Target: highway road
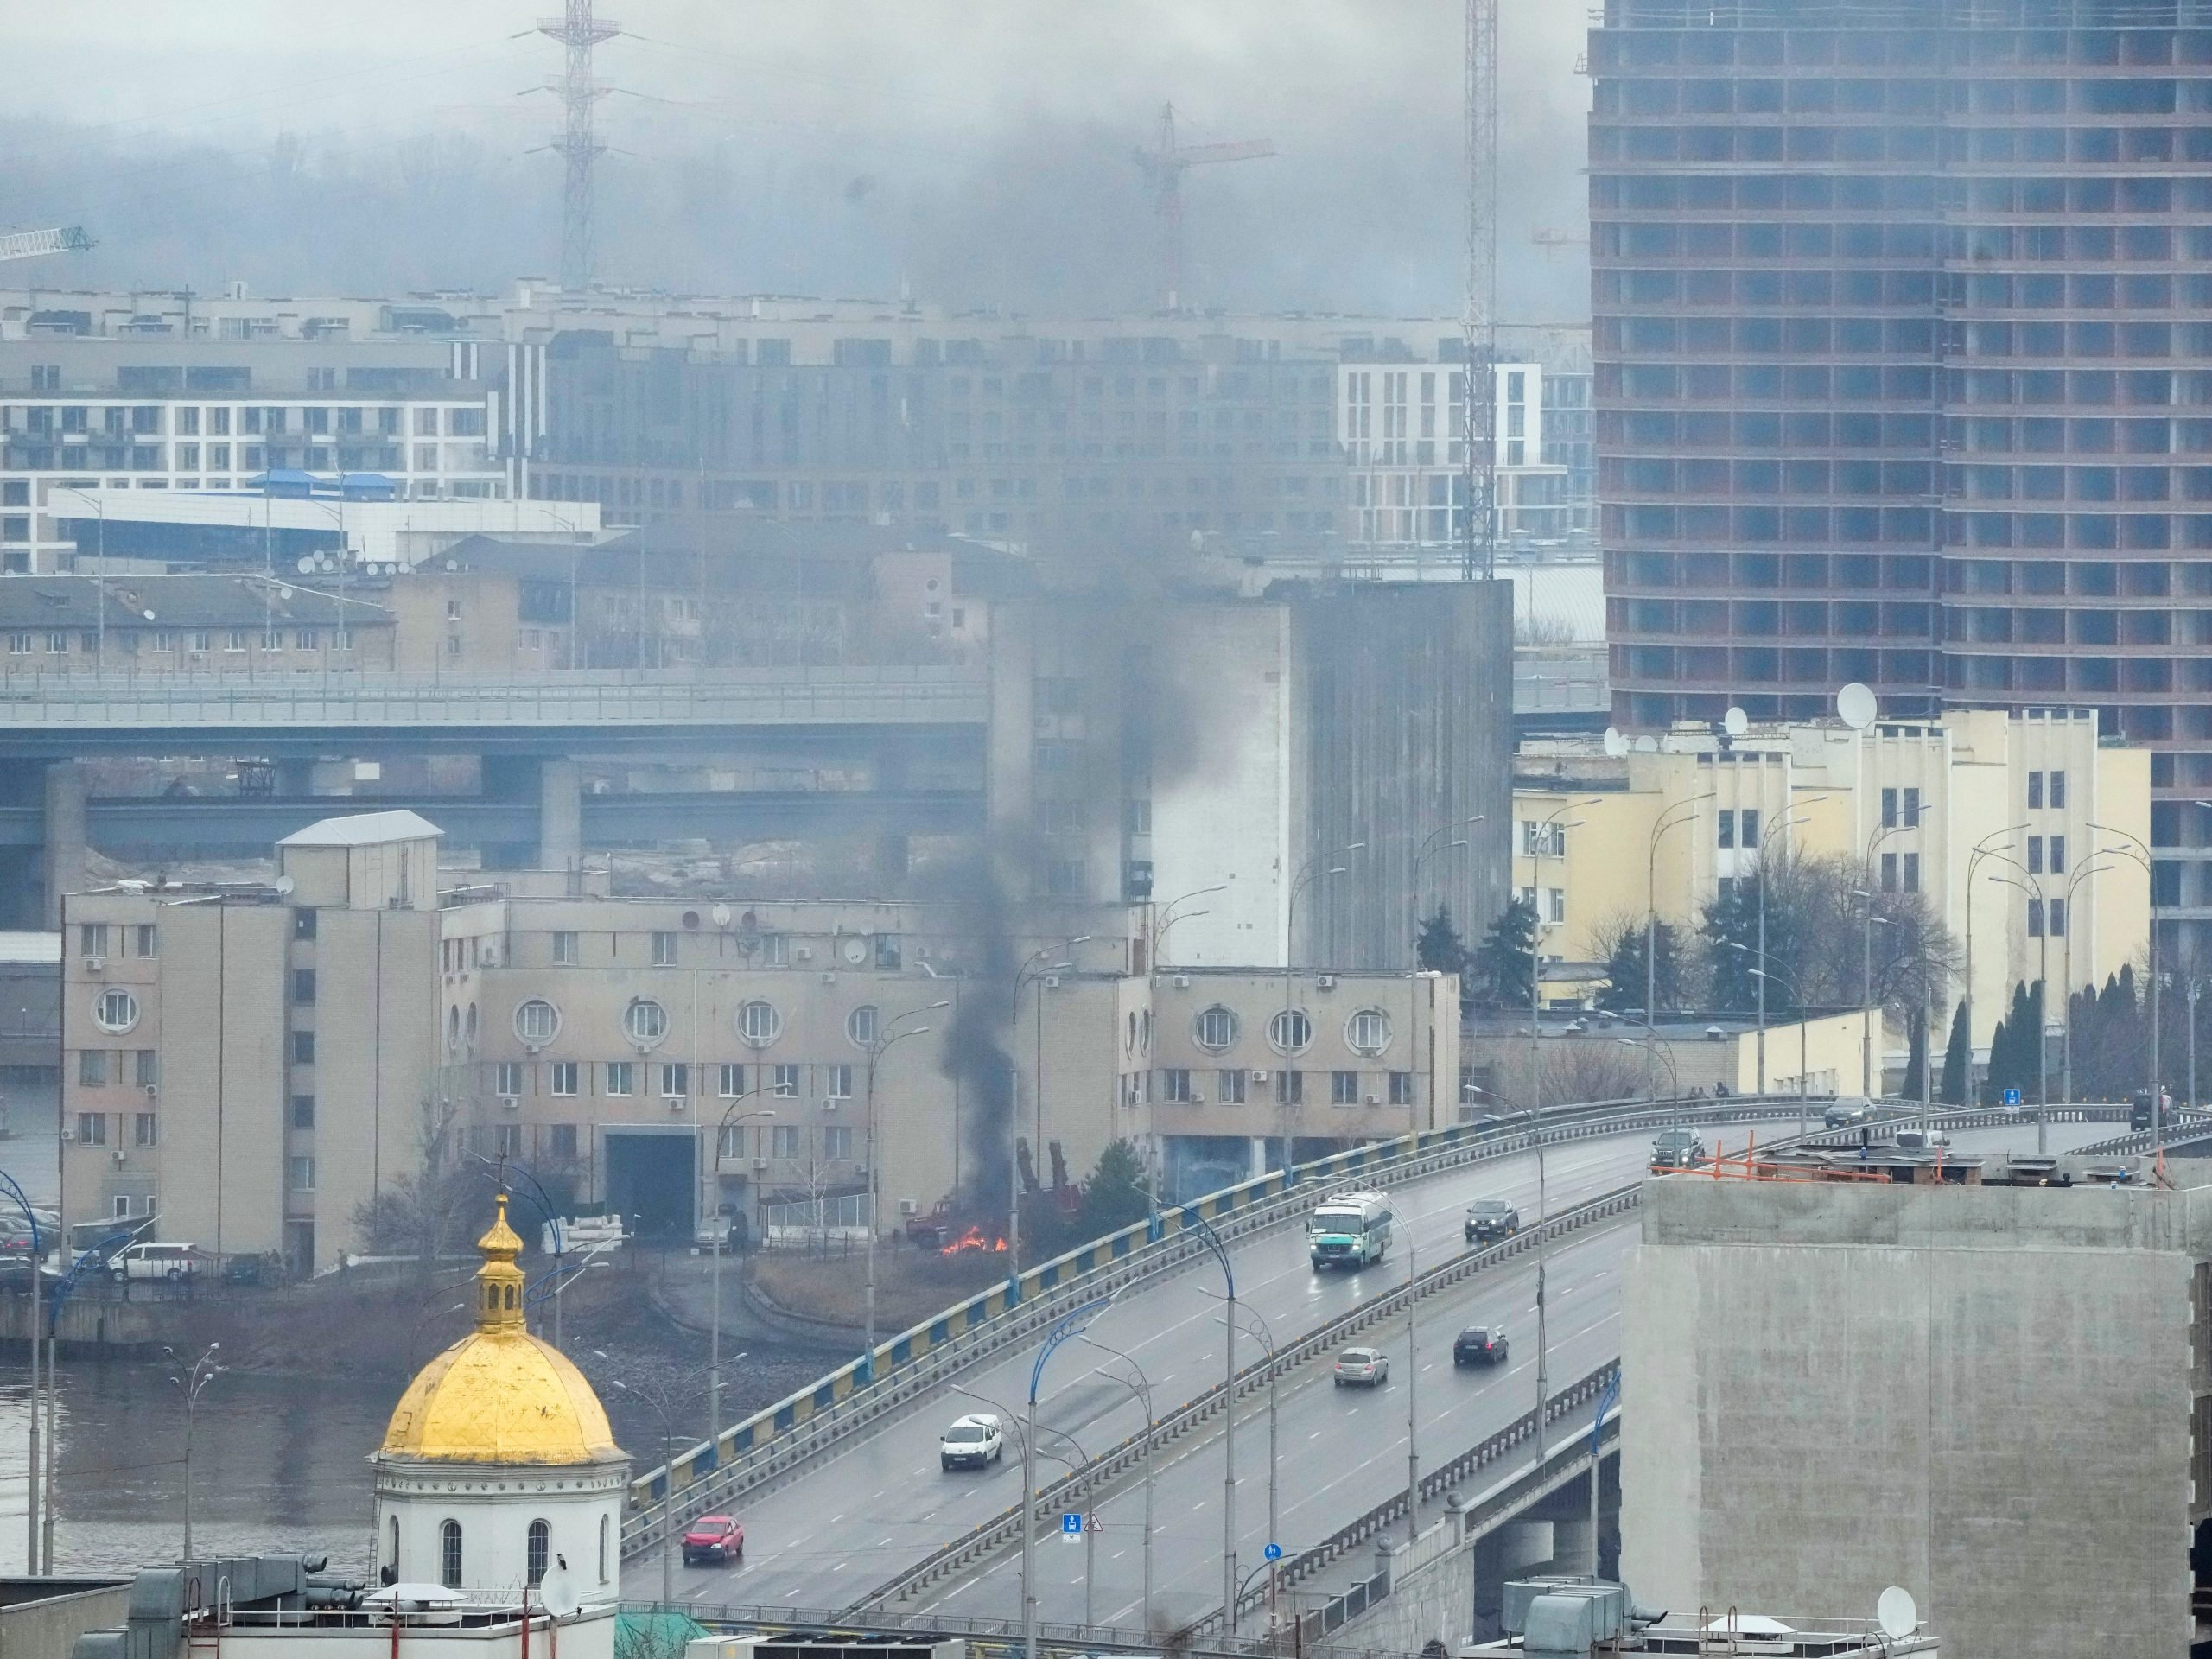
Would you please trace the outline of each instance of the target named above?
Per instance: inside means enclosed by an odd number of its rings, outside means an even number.
[[[1402,1318],[1357,1338],[1390,1356],[1389,1381],[1376,1389],[1334,1388],[1328,1363],[1311,1363],[1278,1385],[1278,1539],[1287,1557],[1310,1547],[1405,1488],[1407,1341]],[[1532,1408],[1537,1397],[1534,1261],[1522,1256],[1424,1301],[1418,1323],[1419,1377],[1414,1393],[1424,1459],[1441,1463],[1477,1444]],[[1190,1436],[1162,1452],[1154,1471],[1154,1622],[1172,1630],[1220,1605],[1223,1459],[1218,1433]],[[1554,1392],[1618,1357],[1622,1281],[1638,1231],[1633,1216],[1554,1244],[1548,1275],[1550,1390]],[[1094,1549],[1096,1624],[1142,1626],[1142,1487],[1134,1476],[1096,1509],[1104,1529]],[[1268,1415],[1263,1394],[1241,1403],[1237,1442],[1239,1573],[1262,1567],[1268,1537]],[[963,1617],[1019,1617],[1018,1552],[1010,1551],[936,1590],[925,1605]],[[1084,1549],[1053,1535],[1041,1540],[1036,1556],[1040,1619],[1084,1620]],[[1503,1325],[1512,1344],[1507,1366],[1454,1370],[1452,1338],[1467,1325]],[[1954,1138],[1961,1153],[2033,1146],[2033,1127],[1963,1133]],[[2050,1147],[2058,1152],[2109,1135],[2108,1123],[2050,1125]],[[1552,1443],[1589,1428],[1587,1414],[1555,1430]],[[1481,1486],[1510,1478],[1516,1465],[1484,1472]],[[1077,1430],[1086,1450],[1097,1449],[1090,1433]]]
[[[678,1599],[835,1608],[851,1604],[897,1572],[1018,1503],[1020,1460],[1011,1438],[1004,1464],[987,1471],[941,1472],[937,1456],[940,1429],[962,1411],[995,1409],[1017,1421],[1034,1348],[984,1364],[948,1390],[792,1484],[746,1504],[747,1560],[736,1567],[677,1568]],[[1099,1373],[1127,1370],[1109,1351],[1127,1354],[1145,1371],[1160,1415],[1216,1384],[1223,1375],[1222,1275],[1210,1262],[1126,1295],[1052,1357],[1039,1392],[1039,1451],[1080,1459],[1140,1431],[1144,1419],[1129,1390]],[[1408,1236],[1419,1266],[1430,1267],[1464,1249],[1463,1209],[1477,1197],[1505,1197],[1534,1219],[1536,1159],[1527,1153],[1457,1170],[1400,1189],[1398,1241],[1385,1261],[1357,1274],[1316,1274],[1297,1228],[1277,1229],[1232,1248],[1240,1302],[1265,1319],[1284,1344],[1407,1278]],[[1332,1531],[1404,1483],[1402,1322],[1376,1343],[1395,1344],[1397,1374],[1372,1396],[1334,1390],[1318,1365],[1286,1382],[1281,1398],[1281,1522],[1287,1551]],[[1440,1459],[1455,1455],[1534,1402],[1533,1268],[1519,1261],[1440,1295],[1422,1309],[1424,1389],[1423,1451]],[[1180,1620],[1218,1602],[1220,1509],[1221,1462],[1216,1433],[1205,1431],[1161,1452],[1155,1499],[1157,1604]],[[1619,1268],[1636,1235],[1631,1224],[1554,1247],[1552,1385],[1555,1389],[1617,1353]],[[1546,1152],[1548,1205],[1556,1211],[1637,1179],[1644,1172],[1650,1136],[1645,1132],[1570,1143]],[[1134,1479],[1103,1506],[1096,1610],[1102,1621],[1133,1620],[1141,1580],[1141,1491]],[[1240,1549],[1255,1565],[1268,1540],[1264,1397],[1241,1403],[1238,1436]],[[1011,1554],[934,1589],[942,1604],[963,1612],[1012,1614],[1017,1607]],[[1450,1375],[1448,1337],[1486,1312],[1510,1327],[1512,1365],[1496,1373]],[[1046,1540],[1039,1594],[1046,1618],[1082,1617],[1082,1548]],[[2055,1150],[2110,1134],[2108,1124],[2052,1125]],[[2024,1127],[1958,1136],[1961,1152],[2018,1143]],[[1262,1357],[1262,1342],[1249,1335],[1238,1341],[1239,1367]],[[648,1555],[628,1564],[633,1579],[649,1582],[659,1564]],[[1339,1415],[1359,1423],[1353,1446],[1332,1434]],[[1743,1132],[1706,1130],[1707,1142],[1738,1143]],[[1040,1455],[1039,1484],[1064,1471]]]

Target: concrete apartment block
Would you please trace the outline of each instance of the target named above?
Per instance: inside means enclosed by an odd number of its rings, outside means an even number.
[[[2206,1512],[2204,1472],[2192,1435],[2208,1388],[2204,1308],[2212,1241],[2212,1191],[1719,1181],[1678,1177],[1647,1188],[1642,1244],[1630,1266],[1624,1314],[1623,1569],[1641,1599],[1671,1607],[1872,1607],[1886,1585],[1904,1586],[1959,1659],[2072,1656],[2088,1630],[2112,1656],[2183,1652],[2190,1632],[2190,1546]]]

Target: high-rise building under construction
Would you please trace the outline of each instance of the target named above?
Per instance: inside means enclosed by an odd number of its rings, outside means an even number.
[[[1643,728],[1741,706],[1754,715],[1820,715],[1844,681],[1869,683],[1893,715],[1953,704],[2094,707],[2107,733],[2152,748],[2154,899],[2166,924],[2212,918],[2212,3],[2183,0],[1607,0],[1592,37],[1591,196],[1599,486],[1616,716]]]

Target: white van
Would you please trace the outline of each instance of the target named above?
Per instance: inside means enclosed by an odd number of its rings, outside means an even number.
[[[194,1243],[149,1242],[131,1244],[109,1259],[109,1274],[114,1281],[155,1280],[178,1281],[198,1275],[205,1262]]]

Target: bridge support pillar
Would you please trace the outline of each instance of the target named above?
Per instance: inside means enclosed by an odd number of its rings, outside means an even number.
[[[306,757],[286,757],[275,761],[276,793],[285,798],[302,798],[312,794],[315,759]]]
[[[573,872],[581,867],[582,853],[581,769],[576,760],[566,758],[549,758],[539,763],[540,819],[537,868]]]
[[[42,855],[41,863],[44,925],[51,930],[60,927],[63,897],[87,885],[87,784],[82,764],[73,760],[49,763],[43,781]]]
[[[910,840],[904,829],[886,826],[877,836],[874,854],[875,873],[884,896],[892,897],[902,893],[910,868]],[[876,755],[874,784],[878,790],[887,791],[902,790],[906,786],[907,771],[905,750],[887,747]]]

